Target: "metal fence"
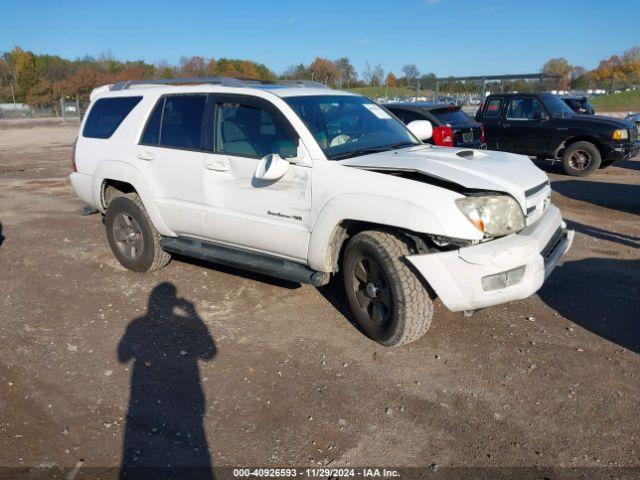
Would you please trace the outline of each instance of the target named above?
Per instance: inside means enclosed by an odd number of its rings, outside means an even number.
[[[89,103],[87,100],[82,100],[77,96],[63,96],[53,104],[49,106],[39,106],[35,107],[21,103],[0,103],[0,119],[5,118],[23,118],[46,117],[55,117],[62,118],[63,122],[69,121],[73,121],[77,122],[81,120],[88,107]]]

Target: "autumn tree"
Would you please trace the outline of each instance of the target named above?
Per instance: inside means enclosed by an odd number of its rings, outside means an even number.
[[[552,80],[547,86],[550,87],[556,87],[558,86],[562,89],[566,89],[570,88],[570,83],[569,76],[572,72],[573,68],[565,58],[560,57],[558,58],[552,58],[543,65],[542,70],[543,73],[549,75],[556,75],[560,76],[560,81],[556,82]]]
[[[386,77],[385,82],[386,85],[390,87],[396,87],[398,84],[398,80],[396,76],[391,72],[389,72]]]
[[[336,86],[340,78],[340,71],[332,61],[318,56],[309,66],[308,68],[311,74],[312,79],[333,87]]]
[[[348,57],[341,57],[334,62],[335,66],[339,70],[340,74],[339,79],[339,88],[352,87],[356,84],[357,80],[357,73],[355,67],[351,63]]]
[[[182,56],[180,60],[179,73],[179,77],[201,77],[207,75],[207,62],[204,57],[200,56],[192,56],[190,57]]]
[[[38,83],[38,77],[36,69],[35,57],[32,52],[22,50],[20,47],[15,47],[6,57],[10,79],[15,87],[15,94],[17,102],[24,102],[29,91],[32,87]]]

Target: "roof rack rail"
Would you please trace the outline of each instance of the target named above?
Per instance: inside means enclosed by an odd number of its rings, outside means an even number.
[[[294,86],[309,88],[328,88],[327,86],[319,82],[303,80],[265,81],[266,80],[242,79],[230,77],[189,77],[187,78],[173,78],[145,80],[136,80],[118,81],[109,87],[110,91],[130,89],[132,86],[143,85],[175,85],[198,84],[213,84],[234,87],[248,87],[252,86],[256,87],[265,86],[263,87]]]
[[[245,81],[239,79],[228,77],[189,77],[187,78],[173,78],[146,80],[134,80],[120,81],[113,84],[110,88],[110,90],[124,90],[137,85],[173,85],[196,84],[215,84],[229,86],[244,86],[246,85]]]

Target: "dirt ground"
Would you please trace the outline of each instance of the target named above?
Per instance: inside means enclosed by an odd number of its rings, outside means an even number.
[[[350,324],[339,287],[303,286],[177,258],[164,269],[147,275],[125,271],[111,255],[99,215],[81,216],[82,205],[69,185],[70,149],[78,127],[51,120],[1,121],[0,126],[0,466],[21,468],[25,479],[76,466],[81,473],[115,471],[122,465],[181,464],[246,467],[326,466],[443,468],[450,466],[499,467],[640,467],[640,160],[625,161],[582,180],[569,177],[548,165],[556,202],[576,236],[573,248],[539,293],[525,300],[480,311],[469,319],[447,311],[439,302],[428,336],[408,346],[388,350],[367,339]]]

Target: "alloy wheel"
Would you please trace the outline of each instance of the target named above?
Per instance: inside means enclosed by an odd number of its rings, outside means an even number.
[[[359,307],[362,312],[371,323],[377,326],[384,326],[390,321],[393,304],[389,283],[384,271],[378,262],[365,254],[356,259],[353,274],[353,285],[357,302]]]
[[[141,256],[144,248],[144,239],[141,227],[134,217],[127,213],[121,212],[116,215],[113,222],[113,232],[117,247],[121,254],[125,256],[127,259],[135,261]]]

